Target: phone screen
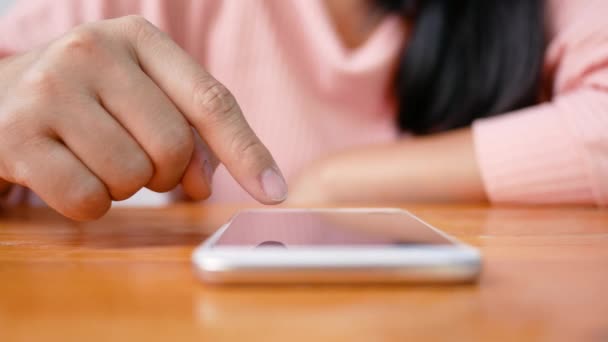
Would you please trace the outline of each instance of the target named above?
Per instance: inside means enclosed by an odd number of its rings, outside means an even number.
[[[287,248],[292,247],[343,246],[355,246],[394,245],[406,247],[416,245],[450,245],[454,243],[407,212],[393,211],[375,211],[363,212],[339,211],[254,211],[244,212],[235,216],[225,231],[216,242],[213,247],[246,247],[257,248],[268,247]]]

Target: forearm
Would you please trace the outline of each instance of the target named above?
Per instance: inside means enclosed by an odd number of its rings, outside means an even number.
[[[372,202],[429,201],[486,201],[486,196],[476,161],[471,130],[464,129],[457,131],[420,138],[405,139],[389,144],[355,149],[332,157],[319,163],[317,177],[324,192],[324,200],[339,203]],[[299,202],[312,202],[317,200],[311,198],[307,199],[305,194]],[[302,185],[300,189],[293,189],[300,193],[306,192],[306,185]]]

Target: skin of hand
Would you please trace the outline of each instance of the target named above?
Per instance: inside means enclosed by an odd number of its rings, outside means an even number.
[[[144,187],[160,192],[169,191],[181,183],[185,193],[194,199],[203,199],[211,195],[210,180],[217,162],[222,162],[244,189],[261,203],[274,204],[285,200],[287,190],[285,181],[268,150],[250,128],[232,94],[200,66],[165,34],[141,17],[131,16],[81,25],[43,48],[0,60],[0,193],[6,191],[10,184],[18,184],[33,190],[49,205],[65,216],[78,220],[96,219],[110,208],[112,200],[125,200]]]
[[[302,172],[291,185],[288,204],[298,206],[307,206],[337,204],[395,203],[412,201],[423,202],[452,202],[457,201],[480,202],[487,200],[475,155],[471,130],[468,128],[455,131],[417,138],[404,139],[398,142],[375,146],[357,148],[334,155],[314,163]]]

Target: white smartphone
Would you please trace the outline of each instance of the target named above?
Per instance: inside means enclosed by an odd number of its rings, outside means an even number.
[[[406,211],[399,209],[260,209],[240,212],[195,250],[192,257],[197,273],[204,282],[211,283],[333,283],[406,282],[464,282],[476,279],[481,270],[481,258],[477,250],[460,242],[428,224]]]

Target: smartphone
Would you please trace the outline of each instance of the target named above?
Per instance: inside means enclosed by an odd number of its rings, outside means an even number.
[[[480,253],[474,248],[463,243],[435,228],[408,212],[400,209],[259,209],[239,212],[193,252],[192,260],[197,274],[205,283],[334,283],[465,282],[475,280],[480,273],[481,265]]]

